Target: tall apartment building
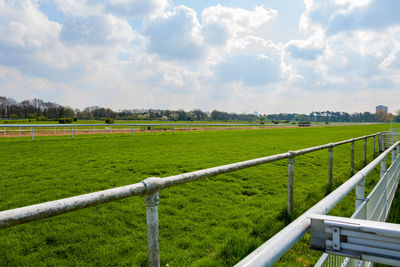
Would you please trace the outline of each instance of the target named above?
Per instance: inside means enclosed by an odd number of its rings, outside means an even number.
[[[376,106],[376,113],[379,111],[383,111],[384,113],[388,113],[388,106],[387,106],[380,105]]]

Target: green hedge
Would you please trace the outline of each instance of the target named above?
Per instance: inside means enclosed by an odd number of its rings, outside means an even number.
[[[59,118],[58,120],[60,124],[69,124],[73,122],[74,121],[73,118]]]

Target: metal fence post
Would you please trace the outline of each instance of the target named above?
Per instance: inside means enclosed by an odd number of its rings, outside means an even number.
[[[149,267],[160,267],[159,258],[159,249],[158,218],[158,213],[159,195],[158,191],[152,194],[147,194],[145,197],[146,210],[147,218],[147,232],[148,254]]]
[[[72,140],[74,137],[74,130],[72,125],[71,127],[71,134]]]
[[[382,134],[380,132],[378,135],[378,151],[380,154],[382,150],[381,147],[382,141],[381,140],[382,138]]]
[[[381,178],[385,175],[386,171],[386,157],[387,159],[386,155],[383,160],[382,159],[381,163],[380,178],[383,179]]]
[[[294,170],[295,156],[295,152],[291,151],[289,151],[290,155],[291,155],[288,159],[288,203],[287,212],[289,217],[293,216],[292,215],[293,207],[293,201],[294,181]]]
[[[385,137],[385,141],[384,150],[386,150],[388,146],[389,138],[390,137],[386,134],[384,135]]]
[[[31,127],[31,135],[33,141],[34,139],[34,129],[35,128]]]
[[[364,138],[364,167],[367,163],[367,138]]]
[[[331,186],[333,183],[333,146],[331,143],[329,149],[328,147],[329,155],[329,175],[328,184]]]
[[[355,173],[354,172],[354,139],[352,139],[351,144],[351,174]]]
[[[399,157],[400,149],[400,145],[398,145],[397,148],[397,157]]]
[[[394,148],[392,151],[391,163],[392,165],[396,157],[396,151]]]
[[[382,153],[385,149],[385,140],[386,136],[384,133],[382,136],[382,146],[381,147],[382,151],[381,151]]]
[[[106,126],[104,126],[104,137],[106,137]]]
[[[392,131],[391,136],[391,141],[390,145],[393,145],[394,143],[394,135]]]
[[[361,205],[364,200],[365,188],[365,175],[363,178],[356,187],[356,210]]]
[[[150,177],[141,182],[146,186],[146,193],[145,198],[147,222],[147,233],[148,255],[149,267],[160,267],[159,254],[159,236],[158,215],[159,195],[159,191],[163,188],[164,184],[163,179],[156,177]]]
[[[19,127],[19,136],[21,136],[21,127]]]
[[[375,136],[373,136],[373,158],[375,158],[375,153],[376,155],[375,151],[376,153],[375,148],[376,145],[375,140]]]

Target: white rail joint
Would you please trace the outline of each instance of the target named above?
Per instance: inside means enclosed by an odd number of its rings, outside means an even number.
[[[165,187],[165,183],[163,179],[158,177],[149,177],[142,181],[142,182],[145,186],[146,190],[146,194],[151,194],[157,192],[161,190]]]

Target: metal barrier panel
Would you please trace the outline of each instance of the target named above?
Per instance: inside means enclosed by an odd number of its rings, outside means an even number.
[[[386,221],[387,217],[389,214],[391,205],[395,195],[400,175],[400,158],[398,154],[389,168],[368,196],[363,201],[351,218],[372,220],[375,221]],[[315,267],[340,266],[342,267],[347,266],[372,266],[374,263],[349,258],[341,256],[333,255],[324,253],[316,264]]]

